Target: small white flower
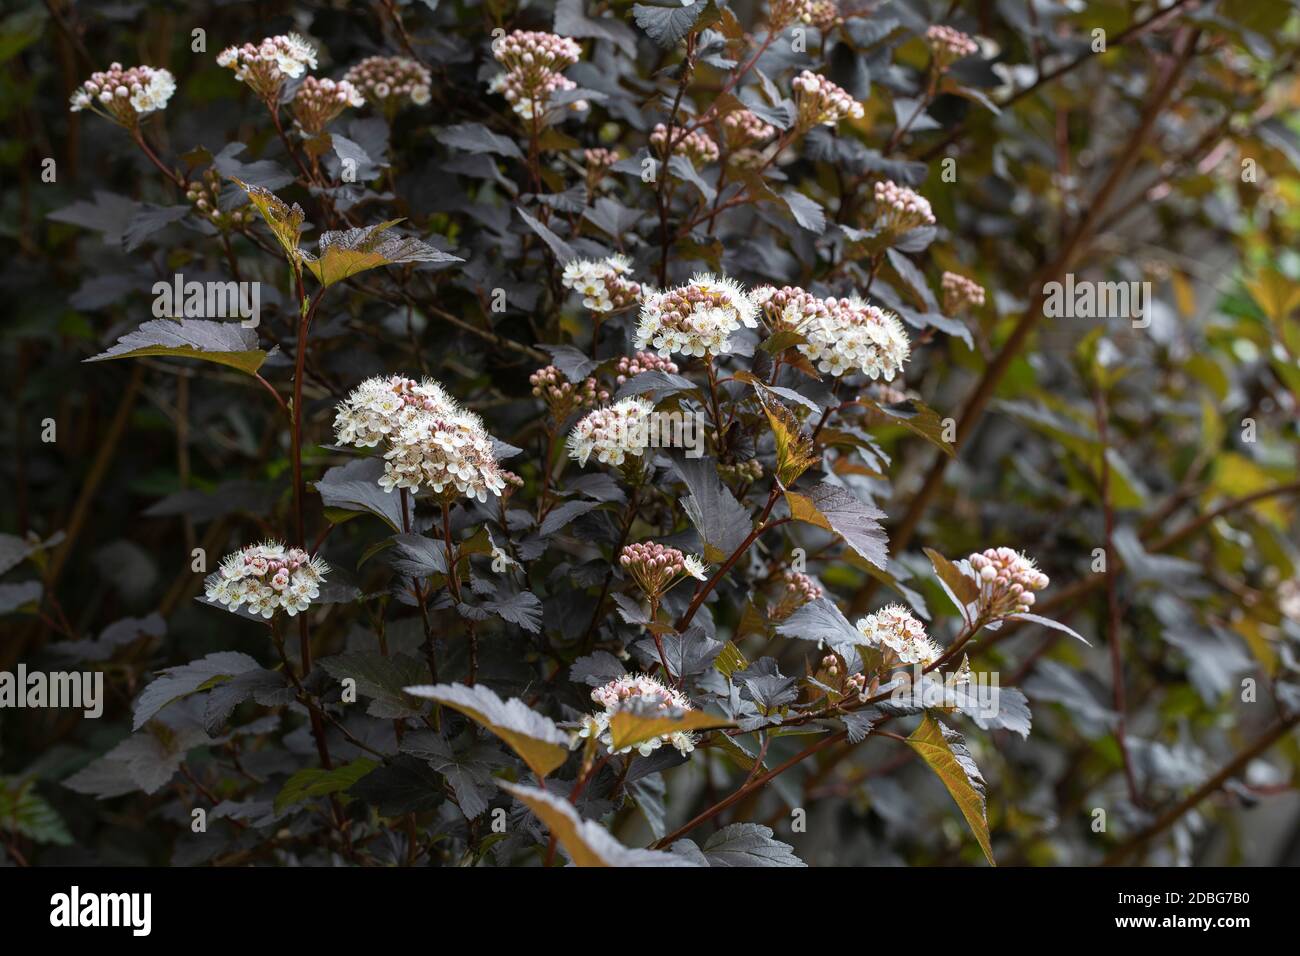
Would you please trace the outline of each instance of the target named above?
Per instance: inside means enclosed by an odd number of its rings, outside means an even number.
[[[708,580],[707,566],[699,557],[692,555],[686,555],[683,560],[683,565],[686,573],[692,577],[702,581]]]

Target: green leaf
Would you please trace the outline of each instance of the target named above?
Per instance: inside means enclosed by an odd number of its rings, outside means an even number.
[[[245,191],[250,201],[258,211],[283,249],[289,262],[296,263],[302,259],[299,247],[305,216],[303,209],[295,202],[291,207],[269,190],[232,177],[232,181]]]
[[[678,732],[685,732],[736,726],[733,720],[700,711],[688,711],[676,716],[661,716],[655,713],[640,713],[630,708],[616,711],[610,719],[611,745],[615,752],[647,740]]]
[[[269,354],[259,348],[256,332],[237,323],[194,319],[154,319],[146,322],[120,338],[116,344],[103,353],[84,360],[90,362],[151,356],[190,358],[228,366],[250,375],[256,374]]]
[[[961,735],[940,723],[927,714],[914,732],[907,738],[907,742],[939,777],[958,806],[990,864],[996,866],[992,851],[985,809],[985,783]]]
[[[534,711],[518,698],[503,700],[490,689],[480,684],[475,686],[441,684],[407,686],[404,691],[413,696],[435,700],[464,714],[508,743],[540,779],[564,763],[568,753],[568,737],[548,718]]]
[[[733,641],[727,640],[714,661],[714,668],[727,677],[736,672],[746,670],[749,666],[749,662]]]
[[[10,777],[0,777],[0,829],[24,836],[38,843],[67,846],[74,842],[61,817],[36,791],[34,780],[20,780]]]
[[[951,457],[955,457],[956,453],[954,447],[943,436],[946,429],[945,420],[933,409],[920,402],[910,400],[894,404],[878,403],[864,396],[859,401],[905,428],[920,436]]]
[[[679,855],[660,851],[628,848],[620,843],[606,830],[596,822],[582,819],[567,801],[541,789],[509,783],[499,785],[523,803],[542,820],[576,866],[583,867],[667,866],[678,867],[695,866],[699,864]]]
[[[304,800],[347,790],[377,767],[380,763],[367,758],[360,758],[350,763],[330,770],[319,768],[306,768],[292,775],[275,798],[274,807],[277,813]]]
[[[323,233],[320,238],[318,255],[314,258],[303,255],[303,262],[323,286],[327,287],[365,271],[382,266],[419,262],[460,262],[460,258],[442,252],[415,238],[384,234],[402,220],[394,219],[376,225]]]
[[[782,487],[789,487],[810,467],[818,460],[812,439],[803,433],[799,421],[789,408],[767,395],[765,389],[757,392],[773,433],[777,456],[777,477]]]

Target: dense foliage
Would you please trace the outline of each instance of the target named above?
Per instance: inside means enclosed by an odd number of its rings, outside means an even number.
[[[1251,812],[1293,788],[1298,764],[1300,276],[1295,5],[1248,0],[615,2],[83,3],[21,4],[0,21],[5,296],[18,307],[6,324],[0,672],[103,675],[102,714],[0,696],[0,833],[9,863],[473,865],[750,865],[1281,861],[1296,821]]]

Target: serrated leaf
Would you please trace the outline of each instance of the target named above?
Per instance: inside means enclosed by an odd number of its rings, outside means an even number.
[[[568,802],[546,791],[533,787],[501,782],[501,787],[518,799],[543,821],[575,865],[593,867],[666,866],[678,867],[699,865],[676,854],[659,851],[629,848],[621,844],[606,830],[596,822],[582,819]]]
[[[865,640],[857,628],[853,626],[830,599],[822,597],[804,604],[777,626],[777,633],[783,636],[816,642],[829,647],[851,662],[854,658],[857,645]]]
[[[370,226],[323,233],[320,238],[317,256],[313,258],[303,255],[303,262],[323,286],[327,287],[365,271],[384,266],[423,262],[458,262],[464,260],[443,252],[413,237],[387,234],[402,219],[394,219]]]
[[[992,851],[985,809],[985,787],[983,779],[961,735],[940,723],[927,714],[914,732],[907,738],[907,742],[939,777],[958,806],[990,864],[997,866]]]
[[[711,459],[675,457],[674,464],[690,494],[681,501],[682,508],[699,532],[704,545],[704,559],[710,563],[722,563],[740,547],[752,530],[753,524],[748,511],[720,481],[716,465]]]
[[[304,210],[296,203],[289,205],[269,190],[237,178],[231,177],[236,184],[245,191],[250,201],[258,211],[283,249],[288,260],[292,263],[300,259],[299,246],[305,218]]]
[[[335,680],[351,679],[355,681],[357,693],[371,699],[366,712],[372,716],[384,719],[397,719],[421,716],[425,711],[423,706],[414,706],[404,695],[404,687],[428,676],[427,664],[407,654],[397,654],[388,658],[375,651],[359,651],[345,653],[321,659],[320,666]]]
[[[663,6],[637,3],[632,7],[633,16],[638,26],[657,44],[665,48],[675,47],[693,28],[708,4],[703,0],[698,0],[686,6],[679,3]]]
[[[269,354],[259,348],[257,332],[238,323],[195,319],[155,319],[146,322],[120,338],[117,343],[102,353],[83,361],[94,362],[123,358],[158,356],[196,359],[231,367],[250,375],[257,373]]]
[[[832,531],[843,539],[859,556],[879,568],[887,569],[888,538],[878,519],[885,517],[883,512],[860,501],[846,490],[823,482],[813,486],[807,493],[785,492],[792,518]]]
[[[732,823],[710,836],[701,849],[709,865],[715,867],[802,867],[807,866],[794,854],[792,846],[776,839],[772,829],[764,825],[752,823]]]
[[[518,698],[503,700],[489,688],[480,684],[475,686],[439,684],[408,686],[404,691],[413,696],[435,700],[464,714],[507,742],[540,779],[564,763],[568,755],[568,737],[548,718],[534,711]]]
[[[133,730],[138,730],[164,707],[177,699],[244,672],[261,668],[254,659],[242,653],[227,651],[213,653],[193,662],[165,669],[141,692],[134,705]]]

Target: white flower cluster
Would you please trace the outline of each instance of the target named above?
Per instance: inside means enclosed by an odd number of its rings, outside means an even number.
[[[945,271],[940,279],[943,298],[943,312],[952,317],[972,306],[982,306],[985,301],[985,289],[973,280],[959,274]]]
[[[303,130],[312,137],[318,134],[347,107],[359,108],[366,103],[359,89],[347,80],[336,81],[308,76],[298,88],[290,105],[291,111]]]
[[[874,198],[876,206],[876,223],[880,228],[900,233],[925,225],[933,225],[936,221],[929,201],[912,190],[891,181],[885,181],[874,184]]]
[[[299,548],[286,549],[282,543],[268,541],[247,547],[224,558],[218,570],[207,578],[205,585],[207,598],[234,611],[246,604],[249,612],[270,619],[280,608],[292,617],[307,609],[320,593],[320,586],[330,569],[324,561]]]
[[[217,57],[218,65],[234,70],[236,79],[248,85],[260,97],[269,103],[276,103],[286,79],[294,79],[303,75],[308,68],[317,68],[317,51],[307,40],[295,33],[264,38],[259,44],[248,43],[227,47]]]
[[[897,317],[857,298],[819,298],[798,288],[765,286],[754,290],[750,298],[766,314],[773,329],[786,329],[800,333],[807,340],[797,348],[824,373],[840,376],[853,371],[860,371],[872,379],[891,380],[901,371],[910,354],[910,346],[904,327]]]
[[[576,89],[576,84],[562,75],[562,71],[577,62],[582,53],[580,44],[574,39],[545,32],[516,30],[493,43],[494,58],[506,69],[489,83],[489,91],[503,95],[520,117],[530,120],[544,116],[556,94]],[[583,100],[575,100],[567,106],[573,112],[585,111],[589,105]]]
[[[593,454],[600,463],[618,466],[623,464],[628,456],[641,458],[649,447],[653,428],[654,404],[638,395],[620,400],[612,405],[594,410],[578,421],[568,436],[567,445],[570,456],[584,466]]]
[[[575,747],[584,739],[595,738],[612,752],[612,736],[609,729],[612,718],[619,711],[633,705],[672,714],[696,710],[684,694],[647,675],[626,674],[592,691],[592,699],[604,709],[584,719],[574,741]],[[617,753],[629,753],[635,748],[642,756],[648,756],[667,742],[685,756],[695,750],[696,736],[688,732],[673,732],[621,749]]]
[[[794,80],[792,84],[796,93],[797,129],[808,130],[819,124],[833,126],[846,117],[857,119],[864,117],[863,107],[842,88],[823,76],[804,70]]]
[[[577,292],[583,296],[583,305],[594,312],[605,313],[623,309],[637,302],[641,294],[641,285],[629,278],[632,271],[630,260],[625,256],[616,254],[600,261],[581,259],[570,260],[565,266],[561,280],[564,287]]]
[[[942,649],[929,638],[922,623],[913,616],[907,608],[897,604],[887,606],[859,620],[856,626],[862,637],[862,643],[885,653],[885,667],[918,664],[928,666],[942,656]]]
[[[431,74],[422,64],[411,58],[399,56],[370,56],[357,63],[345,73],[344,80],[356,87],[367,100],[390,116],[407,103],[417,106],[423,106],[431,101]]]
[[[436,382],[427,379],[422,382],[394,376],[370,378],[357,387],[338,408],[334,426],[338,443],[371,448],[386,439],[385,474],[378,482],[388,493],[397,487],[417,491],[425,487],[440,495],[453,488],[458,494],[486,502],[488,495],[500,495],[508,479],[495,456],[492,441],[478,416],[460,407]]]
[[[1050,582],[1048,576],[1039,570],[1032,559],[1009,548],[1002,547],[971,554],[967,560],[974,579],[980,587],[979,605],[981,613],[991,620],[1011,615],[1027,613],[1035,602],[1035,592],[1046,588]]]
[[[926,38],[937,68],[944,71],[951,63],[978,52],[980,46],[968,35],[947,25],[933,25],[926,30]]]
[[[838,300],[826,318],[806,326],[803,333],[808,341],[797,348],[824,373],[841,376],[857,370],[871,378],[889,381],[900,373],[910,354],[910,345],[903,325],[897,317],[855,297]]]
[[[649,296],[643,304],[635,337],[635,347],[641,350],[651,345],[663,357],[678,353],[700,357],[727,353],[730,349],[730,336],[742,326],[757,328],[757,307],[736,281],[707,274],[697,274],[688,284]]]
[[[87,108],[124,127],[135,128],[142,116],[165,108],[176,88],[174,77],[168,70],[142,66],[125,69],[115,61],[107,71],[97,71],[77,89],[70,99],[70,111],[77,112]]]

